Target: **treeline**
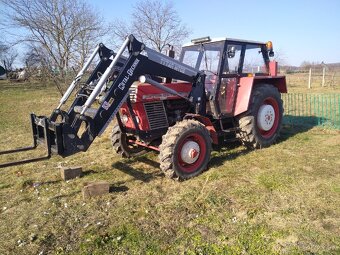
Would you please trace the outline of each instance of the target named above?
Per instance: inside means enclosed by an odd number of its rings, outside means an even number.
[[[294,73],[307,73],[311,70],[310,69],[314,72],[318,72],[322,73],[324,69],[327,71],[336,72],[340,72],[340,63],[334,63],[312,62],[304,61],[299,67],[295,66],[286,65],[280,66],[280,72],[289,74]]]

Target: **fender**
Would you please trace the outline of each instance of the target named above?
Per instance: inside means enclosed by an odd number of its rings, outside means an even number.
[[[212,123],[209,118],[203,116],[198,114],[191,114],[189,113],[185,115],[183,119],[194,119],[202,123],[206,127],[209,132],[213,142],[213,144],[218,144],[218,138],[217,133]]]
[[[275,86],[273,87],[277,87],[280,93],[287,93],[287,89],[285,76],[256,76],[254,77],[241,77],[239,82],[238,93],[237,92],[235,107],[234,112],[234,116],[236,116],[247,111],[248,110],[251,94],[254,86],[256,86],[260,84],[269,84]]]

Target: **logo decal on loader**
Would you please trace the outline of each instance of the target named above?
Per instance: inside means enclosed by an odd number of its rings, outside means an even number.
[[[114,100],[113,98],[110,98],[108,102],[106,101],[105,100],[102,106],[103,109],[108,110],[109,106],[110,107]]]
[[[176,71],[178,71],[183,73],[185,72],[185,68],[183,66],[179,65],[172,61],[165,58],[160,58],[161,62],[161,64],[170,68]]]
[[[135,69],[140,61],[139,59],[136,59],[131,66],[127,71],[127,75],[123,78],[122,82],[119,83],[118,87],[123,91],[125,88],[126,84],[128,81],[133,75]]]

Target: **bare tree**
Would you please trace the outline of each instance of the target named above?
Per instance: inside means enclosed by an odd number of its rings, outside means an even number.
[[[322,63],[313,61],[303,61],[300,66],[300,69],[303,71],[308,71],[311,67],[313,70],[318,69],[322,69]]]
[[[58,72],[63,75],[72,66],[78,66],[83,64],[85,57],[89,52],[89,48],[94,48],[94,44],[98,43],[98,38],[104,33],[102,21],[86,3],[80,0],[0,0],[7,9],[1,13],[6,17],[8,27],[16,27],[24,29],[26,32],[24,36],[18,39],[19,42],[25,42],[42,60],[46,59],[45,54],[47,54],[48,59]],[[81,55],[80,61],[75,60]]]
[[[1,43],[0,44],[0,59],[1,63],[0,64],[4,66],[5,70],[10,71],[12,71],[14,62],[17,58],[18,54],[13,48],[5,44]]]
[[[47,54],[44,53],[44,49],[43,49],[39,51],[35,48],[34,47],[32,48],[28,48],[28,49],[23,58],[24,63],[26,68],[30,74],[31,75],[35,77],[37,73],[41,75],[44,79],[49,76],[50,76],[54,67],[50,64],[54,62],[52,62]]]
[[[165,2],[154,0],[141,0],[134,6],[134,10],[132,14],[132,21],[130,25],[128,25],[122,21],[115,21],[113,28],[115,36],[123,40],[129,34],[133,34],[144,43],[150,47],[160,52],[163,52],[169,44],[179,48],[184,39],[188,37],[189,33],[189,29],[183,24],[174,7],[171,2]]]
[[[283,50],[277,49],[279,50],[275,50],[274,58],[273,59],[278,62],[281,66],[283,66],[287,65],[286,56],[285,52]]]

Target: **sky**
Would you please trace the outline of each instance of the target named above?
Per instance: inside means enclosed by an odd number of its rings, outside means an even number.
[[[304,61],[332,63],[340,62],[340,0],[289,0],[281,1],[245,0],[241,1],[219,0],[172,0],[173,4],[183,23],[190,29],[191,33],[188,42],[192,39],[205,36],[216,37],[224,37],[262,41],[272,41],[276,53],[285,60],[286,64],[298,66]],[[130,23],[133,7],[138,1],[126,0],[87,0],[108,23],[118,19]]]

